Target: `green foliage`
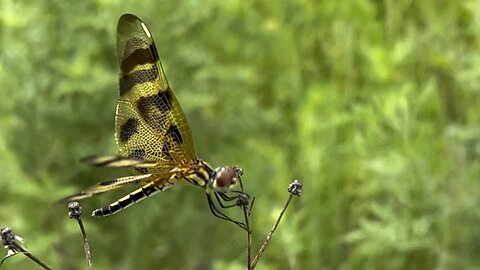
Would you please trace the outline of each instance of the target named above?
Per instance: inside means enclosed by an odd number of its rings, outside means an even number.
[[[123,2],[110,0],[68,2],[64,1],[0,0],[0,172],[0,226],[9,226],[28,241],[28,249],[57,269],[85,269],[80,233],[75,222],[67,219],[66,206],[53,204],[55,200],[103,179],[126,174],[120,171],[92,169],[78,164],[79,157],[95,153],[115,153],[113,126],[118,70],[115,58],[115,24],[122,13],[129,12],[140,16],[152,30],[170,82],[189,119],[199,156],[214,165],[237,164],[244,167],[246,190],[257,197],[253,217],[254,245],[256,251],[287,197],[286,187],[293,178],[301,178],[304,184],[304,195],[293,202],[257,269],[479,269],[480,235],[480,125],[480,53],[480,3],[476,1],[368,1],[313,1],[241,1],[235,0]],[[85,215],[84,222],[91,241],[94,266],[100,269],[244,269],[244,232],[211,216],[202,190],[180,185],[109,218],[97,219]],[[122,196],[118,193],[90,199],[82,203],[86,213]],[[3,269],[34,269],[33,263],[19,256],[6,261]]]

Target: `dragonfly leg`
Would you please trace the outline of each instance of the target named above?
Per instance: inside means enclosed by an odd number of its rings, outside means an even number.
[[[233,200],[238,199],[238,195],[233,197],[228,197],[225,193],[221,192],[214,192],[215,197],[221,208],[231,208],[239,205],[235,202],[236,203],[225,204],[222,202],[230,202]],[[224,197],[225,196],[227,197]]]
[[[207,193],[207,197],[209,205],[210,211],[211,209],[212,214],[218,218],[228,221],[229,221],[233,223],[245,230],[247,230],[246,225],[243,223],[232,219],[225,214],[218,210],[214,203],[214,202],[211,197],[211,194]]]

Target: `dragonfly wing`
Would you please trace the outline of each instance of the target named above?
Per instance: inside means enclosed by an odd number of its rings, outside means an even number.
[[[151,181],[158,178],[158,176],[151,174],[147,174],[143,175],[137,175],[133,176],[121,177],[116,179],[108,180],[103,181],[92,186],[81,192],[67,197],[59,201],[73,201],[80,200],[99,194],[103,193],[135,184],[152,182]]]
[[[191,134],[183,112],[168,83],[151,34],[145,24],[136,16],[129,14],[125,14],[119,20],[117,32],[117,56],[120,67],[119,98],[116,113],[116,141],[121,155],[126,157],[151,161],[161,161],[172,164],[179,163],[187,164],[196,157]]]

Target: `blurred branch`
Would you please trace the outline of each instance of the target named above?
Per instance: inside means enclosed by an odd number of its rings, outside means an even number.
[[[2,242],[4,246],[7,250],[7,255],[1,260],[0,265],[2,265],[4,261],[8,258],[13,256],[19,253],[22,253],[33,261],[35,262],[43,268],[49,270],[53,269],[45,263],[39,259],[22,247],[19,243],[23,243],[23,239],[19,236],[14,234],[10,228],[6,227],[1,227],[0,231]]]
[[[89,247],[88,238],[81,219],[82,209],[78,202],[70,202],[68,205],[69,213],[69,217],[78,221],[79,226],[82,234],[84,247],[84,251],[88,268],[90,270],[94,269],[93,268],[90,249]]]

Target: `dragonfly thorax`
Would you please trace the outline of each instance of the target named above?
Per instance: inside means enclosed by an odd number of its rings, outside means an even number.
[[[220,167],[216,169],[210,178],[209,184],[212,189],[219,191],[226,191],[232,189],[240,179],[243,174],[243,170],[239,167],[235,166],[223,166],[225,167]]]

